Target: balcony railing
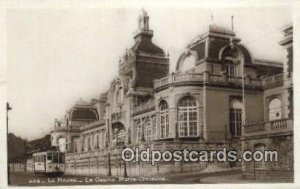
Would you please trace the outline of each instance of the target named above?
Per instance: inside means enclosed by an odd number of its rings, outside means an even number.
[[[170,85],[182,83],[202,83],[202,84],[206,83],[222,85],[233,86],[242,86],[243,82],[243,78],[242,77],[230,76],[224,74],[224,75],[213,74],[206,72],[202,73],[174,73],[160,79],[155,80],[154,83],[154,88],[156,89],[162,87],[164,87]],[[261,79],[257,78],[245,77],[244,82],[245,87],[252,88],[259,88],[261,89],[265,87],[271,87],[278,86],[283,84],[283,76],[282,74],[278,74],[273,76]]]
[[[293,120],[291,119],[279,119],[281,120],[277,120],[266,122],[261,122],[249,124],[245,125],[244,130],[245,136],[260,134],[269,134],[282,132],[293,131]]]
[[[180,73],[172,74],[168,76],[154,81],[154,89],[158,88],[173,84],[186,83],[203,83],[201,84],[208,83],[214,84],[231,85],[242,86],[243,82],[243,78],[241,77],[230,76],[224,75],[211,74],[207,72],[205,73]],[[262,84],[261,79],[255,79],[253,78],[247,77],[244,79],[244,83],[246,87],[255,87],[262,88]]]

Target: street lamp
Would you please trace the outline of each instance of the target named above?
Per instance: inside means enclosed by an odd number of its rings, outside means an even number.
[[[6,126],[7,134],[7,151],[8,153],[8,146],[9,148],[8,143],[8,136],[9,138],[8,129],[8,120],[9,120],[8,116],[8,112],[13,109],[12,108],[12,106],[11,108],[8,102],[6,104],[6,110],[7,118],[6,116],[7,122]],[[10,184],[10,169],[8,155],[7,153],[7,163],[8,168],[7,170],[8,180],[8,184]]]
[[[110,152],[108,152],[108,176],[112,176],[111,171],[111,163]]]
[[[127,170],[127,163],[128,162],[124,161],[124,176],[125,178],[128,177]],[[126,146],[124,143],[123,150],[127,147]],[[125,155],[126,157],[126,154]]]

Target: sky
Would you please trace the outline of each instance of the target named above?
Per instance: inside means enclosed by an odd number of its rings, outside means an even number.
[[[133,35],[137,28],[137,19],[142,7],[126,8],[101,8],[29,9],[12,9],[7,11],[6,19],[7,63],[7,99],[13,109],[9,112],[9,132],[30,140],[41,137],[49,133],[53,127],[55,118],[63,118],[64,114],[77,100],[81,99],[88,101],[92,98],[99,98],[100,93],[104,92],[108,89],[110,81],[117,75],[119,57],[134,44]],[[276,61],[282,61],[283,53],[278,43],[282,38],[281,31],[285,25],[292,23],[292,11],[287,7],[270,7],[210,8],[193,7],[173,8],[144,7],[150,17],[150,27],[154,32],[153,42],[170,53],[170,70],[174,72],[177,59],[191,40],[208,29],[209,25],[213,23],[225,27],[231,28],[231,15],[234,15],[234,30],[239,37],[255,58],[269,59]]]

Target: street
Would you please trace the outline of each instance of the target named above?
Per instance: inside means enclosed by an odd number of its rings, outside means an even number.
[[[225,171],[227,172],[211,173],[206,174],[194,173],[186,173],[169,175],[165,177],[164,176],[146,177],[130,177],[126,178],[122,177],[93,176],[88,176],[66,175],[58,177],[43,175],[37,175],[33,173],[19,172],[12,172],[10,176],[11,185],[28,186],[36,186],[71,185],[91,185],[114,184],[168,184],[172,183],[177,184],[185,184],[208,183],[253,183],[258,181],[248,180],[243,180],[240,171]]]

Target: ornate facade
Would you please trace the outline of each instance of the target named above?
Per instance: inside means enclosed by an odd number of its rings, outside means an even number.
[[[123,163],[120,157],[120,150],[125,147],[138,147],[143,150],[147,147],[158,150],[179,150],[184,148],[198,150],[211,149],[216,150],[224,147],[241,151],[243,146],[253,147],[256,143],[249,135],[254,137],[257,130],[261,129],[258,121],[262,121],[267,132],[269,128],[281,128],[275,132],[292,128],[292,84],[286,82],[292,75],[290,58],[283,63],[255,59],[252,54],[242,43],[233,31],[213,25],[208,28],[207,32],[194,38],[179,58],[176,67],[176,72],[169,74],[169,56],[159,47],[152,42],[153,33],[149,25],[149,17],[144,10],[138,20],[138,29],[134,37],[135,43],[124,55],[119,63],[119,75],[113,79],[108,90],[88,103],[81,101],[77,102],[67,113],[64,120],[56,122],[56,126],[52,133],[52,144],[66,151],[66,172],[74,174],[125,175],[144,175],[163,174],[173,172],[180,172],[201,171],[210,165],[204,162],[182,163],[175,162],[169,163],[159,163],[156,167],[146,163],[138,162]],[[243,167],[240,162],[233,164],[215,162],[220,167]],[[286,47],[287,57],[291,58],[289,47]],[[186,68],[187,61],[192,62],[192,67]],[[282,42],[282,46],[286,46],[286,42]],[[247,167],[243,165],[247,173]]]

